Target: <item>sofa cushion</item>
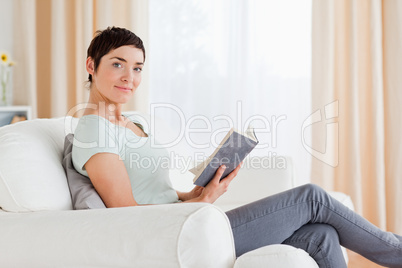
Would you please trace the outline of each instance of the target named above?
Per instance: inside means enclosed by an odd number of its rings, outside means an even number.
[[[241,256],[236,260],[234,268],[249,268],[247,267],[260,268],[266,267],[269,263],[269,267],[282,268],[294,267],[301,268],[318,268],[317,263],[310,257],[308,253],[300,249],[290,246],[277,244],[279,245],[272,245],[263,247],[246,253]]]
[[[95,189],[89,178],[77,172],[74,167],[72,161],[72,150],[74,135],[71,133],[65,137],[64,145],[63,162],[63,166],[65,170],[70,191],[72,200],[72,204],[74,209],[89,209],[106,208],[102,200]]]
[[[65,117],[56,119],[38,119],[26,121],[6,126],[0,128],[0,206],[3,210],[15,212],[46,210],[61,210],[72,209],[71,199],[65,173],[62,164],[64,135],[66,135],[65,127]]]

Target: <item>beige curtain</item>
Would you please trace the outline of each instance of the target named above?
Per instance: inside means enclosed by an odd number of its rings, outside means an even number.
[[[141,37],[145,44],[146,50],[148,46],[148,2],[141,0],[15,0],[14,5],[14,40],[17,65],[14,77],[14,105],[32,105],[34,117],[53,117],[62,116],[77,109],[77,105],[85,103],[88,97],[88,92],[86,85],[87,75],[85,69],[86,50],[96,30],[105,28],[109,26],[116,26],[128,28]],[[143,81],[132,102],[125,105],[125,110],[137,110],[143,112],[148,112],[148,75],[145,67],[143,74]]]
[[[402,104],[402,79],[400,73],[402,69],[402,0],[313,0],[313,50],[312,77],[313,111],[321,112],[322,116],[312,127],[313,139],[312,147],[321,153],[315,155],[312,162],[312,181],[327,189],[345,192],[352,197],[357,211],[381,228],[402,234],[402,142],[402,114],[400,108]]]

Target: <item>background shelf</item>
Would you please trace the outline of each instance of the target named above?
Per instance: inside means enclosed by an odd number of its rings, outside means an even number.
[[[19,119],[16,117],[23,117],[27,120],[31,120],[31,107],[29,106],[0,106],[0,127],[6,125],[10,124],[13,120],[14,119]]]

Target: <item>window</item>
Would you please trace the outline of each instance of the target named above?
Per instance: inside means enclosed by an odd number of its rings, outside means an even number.
[[[279,1],[257,0],[252,1],[232,0],[150,0],[150,50],[149,57],[151,113],[164,121],[171,131],[170,136],[164,142],[176,140],[177,144],[172,148],[176,153],[199,161],[211,154],[230,126],[244,131],[249,122],[254,126],[261,145],[251,155],[274,157],[283,155],[292,156],[300,182],[307,182],[310,175],[311,156],[302,148],[302,123],[311,113],[311,0],[289,0]]]

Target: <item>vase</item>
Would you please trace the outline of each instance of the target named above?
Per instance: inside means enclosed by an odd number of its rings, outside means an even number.
[[[12,91],[12,83],[11,85],[12,77],[12,70],[10,66],[2,65],[0,63],[0,106],[8,106],[12,105],[12,100],[13,96]]]

